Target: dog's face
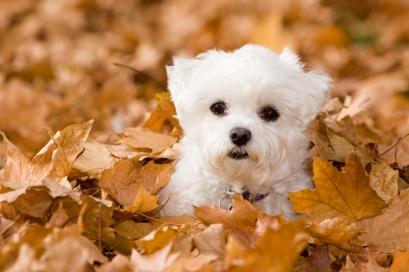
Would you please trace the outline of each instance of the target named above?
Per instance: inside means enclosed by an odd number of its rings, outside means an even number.
[[[316,116],[325,99],[329,81],[328,77],[312,72],[305,72],[296,55],[286,48],[280,55],[260,46],[248,45],[230,53],[212,50],[202,54],[193,59],[175,58],[173,66],[168,67],[169,88],[176,107],[178,117],[185,134],[184,140],[188,147],[199,151],[207,170],[227,181],[235,181],[242,184],[251,183],[263,184],[274,175],[278,178],[297,167],[305,159],[304,154],[308,140],[305,135],[305,130],[310,121]]]

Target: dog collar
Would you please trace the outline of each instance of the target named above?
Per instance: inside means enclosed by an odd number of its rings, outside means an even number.
[[[254,203],[258,201],[263,200],[266,196],[267,198],[268,193],[263,194],[255,193],[257,194],[252,194],[250,191],[246,190],[241,193],[241,194],[244,199],[250,201],[248,202]]]
[[[232,197],[235,193],[239,193],[239,192],[233,190],[231,186],[227,186],[223,197],[219,202],[219,207],[227,210],[231,209],[232,203]],[[258,193],[254,194],[250,192],[247,188],[243,188],[242,187],[240,195],[241,194],[243,198],[244,199],[254,204],[255,203],[262,200],[269,195],[267,194],[269,193],[262,194]]]

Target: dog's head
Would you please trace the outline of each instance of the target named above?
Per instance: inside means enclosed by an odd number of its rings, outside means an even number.
[[[330,80],[324,75],[312,71],[306,72],[297,55],[287,48],[279,55],[266,48],[255,45],[247,45],[232,52],[211,50],[191,59],[177,57],[173,59],[173,66],[167,66],[169,88],[177,111],[177,115],[185,134],[184,142],[193,147],[198,147],[204,160],[210,169],[226,179],[231,181],[264,183],[272,175],[279,177],[292,169],[294,164],[298,164],[306,158],[296,158],[304,153],[308,141],[305,135],[305,130],[310,122],[318,113],[325,100]]]

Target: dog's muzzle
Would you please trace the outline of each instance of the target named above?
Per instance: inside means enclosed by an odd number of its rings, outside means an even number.
[[[249,156],[245,148],[243,147],[235,147],[230,151],[228,155],[231,159],[238,160],[247,159]]]

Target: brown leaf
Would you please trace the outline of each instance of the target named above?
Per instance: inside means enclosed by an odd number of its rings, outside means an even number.
[[[171,254],[170,255],[170,251],[172,247],[172,243],[169,243],[161,249],[152,254],[148,255],[142,255],[137,251],[133,249],[131,257],[131,261],[133,268],[137,271],[152,271],[153,266],[157,271],[163,271],[174,262],[178,255],[177,253]]]
[[[146,128],[156,132],[162,132],[166,128],[166,124],[169,123],[173,128],[173,133],[172,133],[175,137],[179,137],[181,134],[181,129],[178,122],[176,118],[175,119],[176,112],[175,108],[171,100],[168,92],[163,92],[161,93],[156,93],[155,97],[157,104],[156,110],[151,114],[149,118],[144,125],[144,128]]]
[[[99,184],[113,199],[123,206],[130,206],[135,199],[141,184],[149,193],[154,194],[169,181],[172,169],[172,164],[156,164],[153,160],[144,165],[142,163],[127,159],[116,162],[112,168],[104,171],[101,176],[101,180]]]
[[[82,236],[78,228],[74,227],[68,227],[61,230],[54,229],[54,231],[48,238],[44,240],[44,245],[45,253],[41,256],[40,261],[43,262],[49,271],[82,271],[88,264],[92,264],[95,260],[101,263],[106,263],[108,260],[91,241]],[[74,258],[67,258],[67,256],[77,256]]]
[[[162,248],[166,245],[170,243],[176,236],[178,232],[178,228],[175,226],[168,226],[166,225],[150,233],[146,236],[136,241],[136,243],[138,247],[143,253],[150,254]]]
[[[57,209],[54,211],[49,221],[47,222],[46,227],[61,227],[68,221],[69,217],[63,206],[62,202],[59,202]]]
[[[219,208],[215,206],[211,206],[195,207],[194,213],[196,218],[197,218],[207,225],[222,223],[226,229],[231,230],[235,230],[254,231],[255,229],[259,213],[259,211],[251,204],[247,201],[243,199],[241,195],[236,194],[233,197],[232,209],[229,211]]]
[[[40,152],[30,161],[8,140],[3,133],[3,140],[6,147],[6,151],[7,159],[2,180],[2,185],[14,189],[23,189],[32,186],[40,185],[45,177],[52,171],[54,152],[51,150]]]
[[[290,193],[290,199],[293,205],[295,211],[307,214],[312,217],[324,219],[344,216],[353,221],[378,215],[385,204],[369,186],[369,179],[359,159],[356,155],[352,155],[348,159],[345,167],[342,172],[338,171],[330,162],[321,159],[315,158],[313,162],[313,178],[316,188],[314,191],[304,190],[298,192]]]
[[[36,218],[46,222],[48,215],[48,211],[53,199],[44,188],[40,187],[34,187],[36,188],[31,188],[26,191],[23,195],[21,195],[14,201],[13,205],[18,212],[24,216]]]
[[[23,244],[19,250],[17,260],[9,267],[5,270],[3,271],[8,272],[22,272],[41,271],[42,266],[36,259],[35,255],[36,255],[35,251],[26,244]]]
[[[389,270],[390,269],[381,266],[377,263],[375,257],[368,254],[366,255],[368,256],[364,256],[365,258],[352,261],[350,256],[347,256],[346,262],[344,266],[342,267],[340,271],[343,272],[388,272]]]
[[[407,226],[409,225],[409,191],[407,190],[398,197],[392,200],[388,208],[383,211],[382,214],[372,218],[361,221],[359,224],[364,230],[364,231],[360,238],[365,241],[369,246],[386,252],[390,252],[396,250],[409,250],[409,230]]]
[[[126,256],[119,254],[117,254],[111,261],[107,263],[102,265],[101,267],[97,267],[96,271],[99,272],[128,272],[132,271],[132,266],[130,260]]]
[[[124,207],[124,210],[133,213],[143,213],[151,211],[156,209],[156,208],[160,206],[157,204],[159,197],[151,194],[142,186],[139,186],[139,188],[135,197],[132,203],[131,204]]]
[[[215,255],[221,258],[224,256],[224,251],[226,239],[224,231],[224,228],[222,224],[212,224],[206,229],[200,233],[195,235],[193,238],[194,243],[196,247],[200,253],[205,254]]]
[[[298,255],[308,242],[308,235],[304,230],[304,222],[300,221],[294,221],[277,230],[267,229],[254,248],[248,249],[242,245],[231,235],[226,246],[225,268],[231,271],[272,271],[276,272],[285,271],[290,271],[298,256]]]
[[[92,127],[94,121],[91,120],[83,123],[71,125],[65,128],[61,131],[56,133],[46,146],[42,149],[52,148],[53,145],[57,150],[54,166],[52,171],[50,174],[50,178],[58,180],[68,175],[71,170],[72,164],[79,154],[83,151],[85,142],[87,139]]]
[[[319,240],[322,242],[334,245],[347,250],[352,250],[354,245],[351,245],[351,241],[356,237],[357,237],[361,230],[355,223],[351,223],[351,221],[344,217],[337,217],[335,218],[329,218],[317,223],[313,222],[309,227],[309,230],[314,238]]]
[[[131,220],[127,220],[117,224],[114,228],[115,232],[122,236],[132,240],[139,239],[147,235],[153,231],[158,227],[160,223],[156,222],[148,223],[138,223]]]
[[[115,158],[109,151],[106,145],[98,143],[84,143],[84,150],[74,162],[73,165],[73,169],[81,173],[85,173],[91,177],[99,177],[102,172],[106,169],[112,167],[115,162]]]
[[[394,198],[398,196],[398,189],[399,175],[398,171],[394,170],[388,165],[385,163],[378,164],[373,164],[370,174],[370,185],[385,202],[388,203]]]
[[[135,128],[128,128],[124,130],[125,137],[120,140],[120,143],[128,146],[140,151],[143,151],[147,153],[158,154],[166,149],[171,147],[176,143],[177,139],[176,137],[161,134],[142,128],[137,127]]]

